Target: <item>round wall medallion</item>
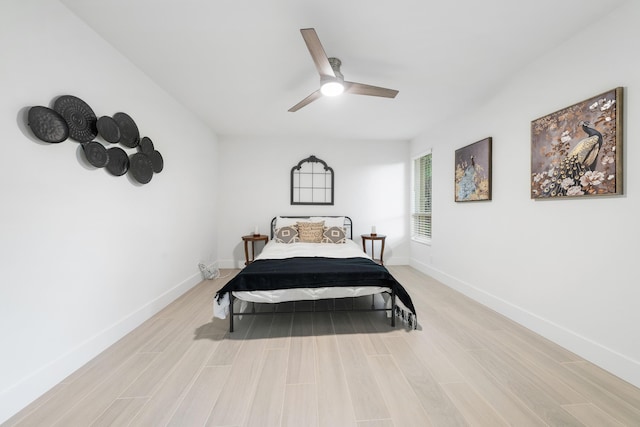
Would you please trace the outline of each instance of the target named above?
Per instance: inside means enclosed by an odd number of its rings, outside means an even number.
[[[97,121],[97,129],[99,133],[107,142],[112,143],[119,143],[121,135],[119,126],[114,119],[108,116],[101,116]]]
[[[143,184],[149,183],[153,175],[153,167],[151,159],[146,154],[138,152],[130,156],[130,169],[135,180]]]
[[[139,142],[139,131],[137,126],[134,120],[127,114],[122,112],[119,112],[115,114],[114,113],[113,118],[117,124],[120,130],[120,140],[119,142],[127,147],[132,148],[136,147]]]
[[[104,167],[108,164],[109,158],[106,148],[100,143],[96,141],[93,141],[88,143],[83,143],[83,149],[86,157],[90,164],[96,167],[100,168]]]
[[[156,150],[154,150],[149,156],[152,162],[153,170],[156,173],[160,173],[163,169],[163,158],[160,152]]]
[[[92,109],[82,100],[74,96],[69,95],[65,95],[57,98],[54,104],[53,109],[61,115],[68,125],[70,138],[82,142],[88,142],[94,139],[97,135],[97,119]]]
[[[154,149],[154,145],[151,139],[145,136],[140,140],[139,147],[140,151],[144,153],[144,154],[151,155],[152,152],[153,154]]]
[[[43,141],[50,143],[60,143],[67,139],[69,135],[69,129],[67,124],[63,117],[56,111],[46,107],[40,106],[34,106],[29,109],[28,116],[28,124],[36,137]]]
[[[121,176],[125,174],[129,169],[130,164],[128,155],[124,150],[118,147],[112,147],[107,150],[109,160],[106,166],[107,171],[116,176]]]

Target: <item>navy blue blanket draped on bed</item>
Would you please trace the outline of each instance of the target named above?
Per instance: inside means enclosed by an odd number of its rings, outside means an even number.
[[[272,290],[299,288],[310,288],[352,286],[378,286],[391,288],[404,305],[408,309],[415,315],[415,308],[409,295],[404,288],[390,273],[384,266],[380,265],[369,259],[360,257],[348,258],[302,257],[293,257],[284,259],[270,259],[256,260],[247,266],[217,292],[216,299],[231,291],[249,291]]]

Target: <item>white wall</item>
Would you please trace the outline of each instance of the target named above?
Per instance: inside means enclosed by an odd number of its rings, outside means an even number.
[[[216,201],[218,152],[216,136],[59,3],[47,0],[3,0],[0,4],[0,148],[0,299],[0,423],[202,279],[196,263],[217,260]],[[25,124],[28,106],[49,105],[52,99],[62,94],[73,94],[88,102],[99,116],[125,111],[135,119],[143,135],[149,136],[163,156],[166,168],[143,187],[124,177],[113,177],[104,170],[86,167],[77,142],[69,140],[59,144],[40,143]]]
[[[219,231],[220,266],[225,268],[242,266],[245,262],[241,236],[250,233],[257,224],[263,234],[268,234],[270,219],[279,215],[346,215],[352,217],[354,241],[360,242],[360,234],[369,233],[372,225],[376,225],[378,233],[387,235],[385,254],[385,264],[408,264],[409,256],[407,212],[408,206],[406,187],[409,173],[406,162],[409,145],[407,141],[349,141],[306,138],[284,138],[274,139],[258,138],[220,137],[220,157],[224,160],[220,166],[222,186],[218,190],[219,217],[222,225]],[[291,206],[290,201],[290,170],[301,160],[313,155],[323,160],[335,171],[335,201],[333,206]]]
[[[640,106],[636,93],[640,88],[640,60],[637,54],[640,32],[636,22],[640,14],[640,3],[630,1],[620,9],[605,17],[523,69],[474,111],[429,130],[411,143],[410,151],[413,155],[433,146],[434,235],[431,247],[411,242],[411,264],[440,280],[566,347],[640,387],[640,290],[637,268],[637,242],[640,237],[640,170],[634,165],[640,154],[637,143],[640,138],[637,116]],[[625,86],[624,118],[625,194],[619,197],[534,201],[530,199],[530,124],[532,120],[618,86]],[[489,202],[453,203],[454,150],[488,136],[493,136],[493,200]]]

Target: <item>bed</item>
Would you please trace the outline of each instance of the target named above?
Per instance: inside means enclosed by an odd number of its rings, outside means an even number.
[[[271,220],[271,239],[257,257],[216,293],[214,300],[214,316],[223,319],[229,316],[229,331],[234,331],[234,316],[264,314],[263,310],[255,312],[255,304],[278,304],[286,302],[329,300],[334,302],[329,310],[336,310],[335,299],[371,297],[372,305],[366,310],[387,312],[393,327],[397,316],[413,329],[418,325],[414,306],[409,295],[403,287],[389,272],[385,267],[375,262],[352,240],[353,226],[351,218],[343,216],[279,216]],[[382,295],[384,303],[380,306],[374,305],[374,295]],[[245,310],[252,303],[252,311]],[[347,310],[358,310],[353,306]],[[281,313],[290,311],[276,311]]]

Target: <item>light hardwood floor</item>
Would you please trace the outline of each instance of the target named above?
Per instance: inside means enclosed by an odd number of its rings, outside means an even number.
[[[236,321],[236,332],[228,335],[228,322],[212,318],[212,296],[236,271],[226,278],[203,282],[98,356],[5,423],[9,426],[328,426],[583,426],[640,426],[640,390],[407,266],[392,266],[388,269],[409,290],[418,311],[419,330],[406,330],[400,322],[394,329],[382,313],[307,313],[248,316]]]

